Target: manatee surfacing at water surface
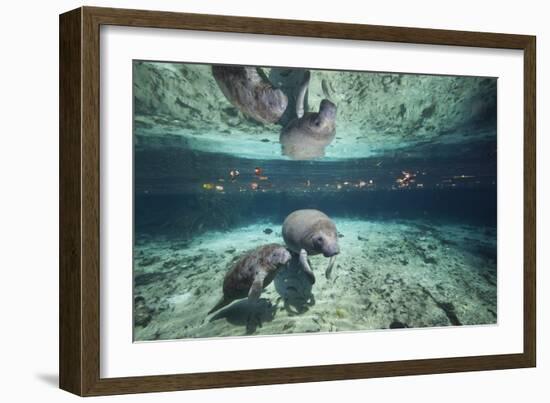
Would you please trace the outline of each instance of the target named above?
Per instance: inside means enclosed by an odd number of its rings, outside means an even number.
[[[212,70],[213,75],[220,89],[228,100],[245,115],[261,123],[276,123],[281,117],[287,108],[288,102],[288,98],[281,90],[274,87],[260,69],[255,67],[235,66],[213,65]]]
[[[325,156],[325,148],[333,141],[336,131],[336,115],[337,107],[330,101],[325,99],[321,102],[319,112],[316,113],[312,112],[305,113],[301,118],[297,118],[292,121],[281,131],[280,140],[283,154],[293,159],[300,160],[309,160]]]

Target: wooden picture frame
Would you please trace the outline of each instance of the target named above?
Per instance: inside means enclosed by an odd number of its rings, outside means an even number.
[[[60,337],[60,388],[84,396],[288,383],[472,371],[533,367],[536,362],[535,251],[536,223],[535,211],[536,195],[535,127],[536,93],[536,42],[534,36],[317,22],[101,8],[83,7],[60,15]],[[100,226],[99,117],[100,29],[102,25],[181,29],[233,33],[244,33],[408,43],[522,50],[524,54],[524,226],[523,353],[496,355],[316,366],[117,378],[100,378],[100,288],[99,265]]]

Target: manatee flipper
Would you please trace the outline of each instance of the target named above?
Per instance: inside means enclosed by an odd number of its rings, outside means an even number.
[[[304,115],[305,107],[305,99],[309,84],[310,78],[310,71],[306,71],[305,73],[304,80],[299,88],[299,90],[296,102],[296,114],[298,118],[300,118]]]
[[[208,315],[228,305],[232,302],[233,302],[233,299],[223,296],[213,308],[209,311],[207,315]]]
[[[261,271],[257,271],[253,282],[249,290],[248,296],[248,300],[252,302],[256,302],[260,297],[261,293],[262,293],[264,280],[267,274],[265,270],[259,270]]]
[[[258,302],[263,289],[264,281],[265,277],[267,276],[267,272],[264,270],[257,271],[252,284],[249,290],[248,297],[249,303],[253,303],[247,319],[247,334],[253,334],[258,327],[262,327],[261,316],[261,312],[258,311],[259,306]]]
[[[334,264],[336,259],[336,255],[334,255],[329,258],[329,263],[325,272],[325,275],[327,279],[331,279],[330,278]]]
[[[300,252],[299,257],[301,265],[308,276],[312,284],[316,283],[315,282],[315,276],[311,268],[307,259],[308,255],[306,250],[301,248]]]

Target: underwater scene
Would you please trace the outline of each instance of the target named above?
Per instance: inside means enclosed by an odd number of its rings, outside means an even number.
[[[291,68],[138,61],[133,61],[134,199],[133,295],[134,341],[374,330],[497,324],[497,78]]]

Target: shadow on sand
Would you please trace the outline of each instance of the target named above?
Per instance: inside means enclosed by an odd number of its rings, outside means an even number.
[[[297,258],[293,257],[288,265],[280,270],[274,280],[275,289],[284,302],[285,311],[291,316],[302,314],[308,311],[310,307],[315,304],[315,299],[312,293],[312,284],[308,276],[301,267]]]
[[[213,321],[221,319],[225,319],[231,324],[239,326],[246,326],[246,334],[251,335],[256,331],[258,327],[262,327],[262,323],[269,322],[275,318],[276,306],[273,306],[269,300],[263,298],[254,303],[252,303],[245,299],[238,301],[223,309],[214,315],[209,321]]]
[[[256,303],[250,303],[247,298],[233,303],[220,311],[210,318],[210,322],[221,319],[225,319],[230,323],[237,326],[245,326],[247,335],[254,334],[259,326],[261,328],[263,323],[273,321],[275,317],[280,300],[284,301],[284,307],[290,317],[302,314],[308,311],[310,307],[315,304],[315,299],[312,293],[312,284],[308,276],[300,266],[298,261],[293,258],[289,264],[278,272],[273,282],[276,290],[280,298],[274,306],[268,299],[262,298]]]

